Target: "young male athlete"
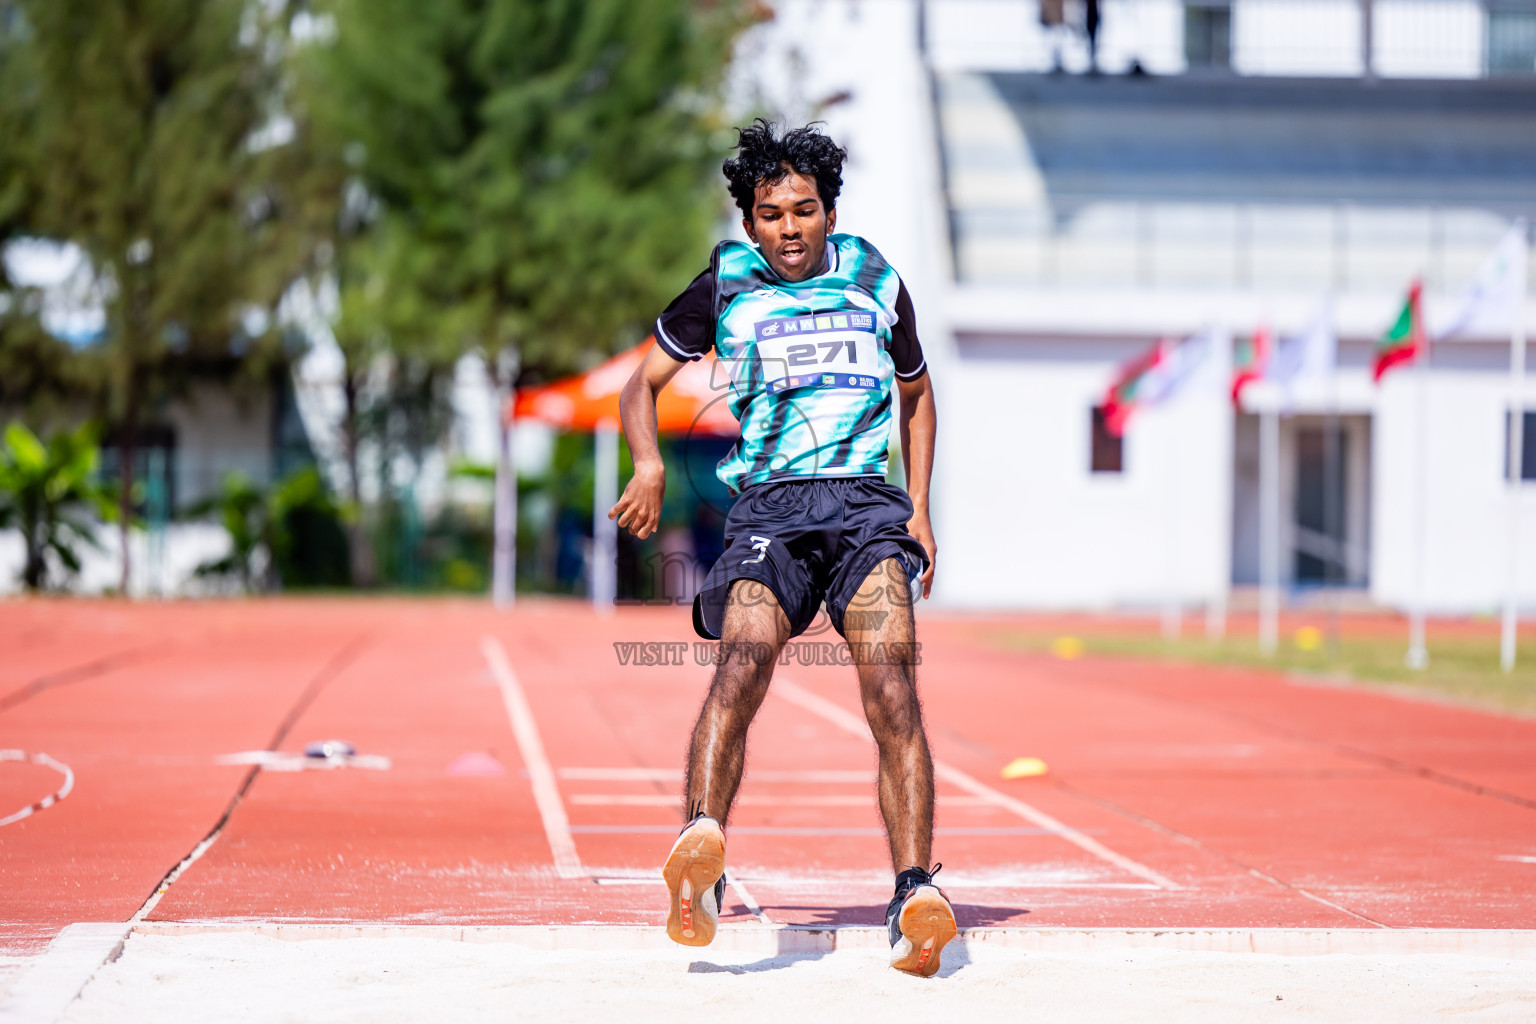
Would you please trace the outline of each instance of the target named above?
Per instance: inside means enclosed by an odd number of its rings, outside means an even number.
[[[856,665],[862,703],[878,749],[878,796],[897,882],[887,914],[894,967],[928,976],[938,970],[943,946],[957,933],[953,910],[932,878],[933,769],[915,684],[914,580],[929,593],[936,549],[927,511],[936,414],[910,298],[900,278],[867,241],[833,233],[845,151],[812,126],[779,133],[762,120],[739,131],[738,154],[722,166],[752,245],[728,240],[716,246],[710,264],[662,314],[654,326],[657,342],[623,390],[620,409],[636,472],[609,516],[642,539],[656,529],[666,485],[656,438],[656,396],[685,363],[713,350],[730,375],[730,408],[740,422],[741,438],[716,471],[738,499],[726,519],[725,552],[709,573],[694,606],[694,626],[702,636],[722,640],[722,653],[692,736],[686,776],[687,822],[662,869],[671,895],[667,934],[682,945],[707,945],[714,936],[725,883],[725,825],[743,772],[747,730],[766,694],[781,645],[807,629],[824,600],[832,625],[847,639]],[[885,483],[894,382],[901,399],[900,429],[908,493]]]

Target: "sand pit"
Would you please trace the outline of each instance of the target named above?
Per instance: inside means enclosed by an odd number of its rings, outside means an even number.
[[[774,956],[727,950],[673,948],[614,950],[535,949],[502,942],[463,942],[422,935],[292,940],[239,931],[131,935],[120,958],[99,968],[62,1019],[72,1023],[143,1021],[167,1024],[221,1021],[365,1022],[424,1021],[676,1021],[681,1010],[690,1019],[732,1021],[836,1020],[841,1022],[909,1020],[1032,1021],[1400,1021],[1452,1017],[1481,1021],[1536,1020],[1536,961],[1453,954],[1291,956],[1151,948],[1046,953],[984,942],[955,943],[938,978],[923,980],[891,972],[877,946]]]

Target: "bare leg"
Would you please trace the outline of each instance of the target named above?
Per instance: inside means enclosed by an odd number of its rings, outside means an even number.
[[[737,580],[729,593],[722,630],[724,660],[718,665],[692,735],[686,779],[687,818],[703,813],[725,825],[743,772],[748,729],[767,692],[775,661],[791,630],[788,620],[770,589],[754,580]]]
[[[923,726],[916,686],[916,648],[910,589],[904,569],[894,557],[883,562],[866,578],[846,612],[844,627],[858,670],[862,703],[879,753],[879,801],[888,836],[893,867],[897,873],[912,865],[927,870],[931,862],[934,796],[933,765]]]

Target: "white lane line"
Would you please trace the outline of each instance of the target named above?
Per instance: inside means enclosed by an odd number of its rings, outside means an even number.
[[[1181,887],[1154,870],[1110,849],[1095,839],[1024,802],[986,785],[960,769],[935,759],[935,777],[969,792],[987,803],[1009,811],[1038,826],[1049,830],[1094,856],[1163,889],[1176,890]],[[770,690],[850,733],[873,743],[867,723],[847,710],[781,677],[776,679]]]
[[[67,797],[74,785],[74,773],[68,765],[58,761],[45,753],[28,754],[23,750],[7,749],[0,751],[0,761],[23,761],[53,769],[63,775],[63,782],[59,789],[37,801],[5,817],[0,819],[0,826],[5,826],[24,819],[39,811],[47,809]]]
[[[771,795],[750,793],[738,795],[732,806],[795,806],[868,807],[872,803],[870,794],[826,795]],[[574,794],[568,799],[572,805],[591,806],[653,806],[682,808],[683,797],[673,794]],[[936,799],[941,806],[991,806],[991,800],[975,796],[940,796]]]
[[[682,782],[683,770],[674,768],[626,767],[606,768],[602,767],[568,767],[556,769],[556,777],[566,781],[631,782]],[[802,771],[753,769],[750,775],[751,782],[815,783],[838,784],[875,784],[876,773],[866,770],[806,770]]]
[[[960,891],[1076,890],[1160,891],[1160,887],[1149,882],[1111,882],[1032,880],[993,881],[960,879],[945,880],[946,890]],[[851,887],[846,879],[830,882],[802,879],[757,878],[752,885],[767,884],[778,894],[805,892],[820,892],[832,889],[845,891]],[[665,880],[659,876],[594,875],[592,881],[599,885],[612,886],[665,886]],[[767,923],[772,923],[745,891],[741,881],[728,871],[727,878],[728,884],[735,886],[745,905]],[[852,882],[855,887],[863,885],[883,891],[890,887],[883,879],[874,883]]]
[[[153,893],[130,919],[130,924],[136,924],[144,920],[160,901],[174,883],[217,842],[228,819],[227,814],[214,830],[196,845],[192,851],[168,873]]]
[[[16,980],[0,1004],[0,1022],[7,1024],[50,1024],[60,1018],[99,968],[119,955],[131,927],[129,923],[76,923],[65,927],[38,958],[31,963]]]
[[[528,772],[535,801],[538,807],[557,871],[562,878],[582,878],[587,876],[581,864],[553,772],[523,690],[513,671],[499,642],[489,635],[481,637],[483,654],[499,686],[519,749]]]
[[[391,769],[393,763],[389,757],[381,755],[357,754],[329,757],[313,757],[301,752],[284,752],[272,750],[251,750],[216,756],[215,763],[223,765],[257,765],[266,770],[280,772],[293,772],[347,768],[382,771]]]
[[[773,925],[774,923],[743,884],[728,868],[725,873],[727,884],[733,887],[747,909],[765,925]]]

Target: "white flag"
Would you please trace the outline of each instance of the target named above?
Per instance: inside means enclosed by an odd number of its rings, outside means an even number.
[[[1334,325],[1331,299],[1325,299],[1304,328],[1299,332],[1282,335],[1278,338],[1264,377],[1278,384],[1284,392],[1284,405],[1292,406],[1297,385],[1309,380],[1325,380],[1334,373],[1337,361],[1337,338]]]
[[[1137,399],[1153,405],[1183,395],[1226,395],[1230,385],[1231,367],[1231,337],[1229,332],[1218,328],[1206,328],[1177,343],[1168,346],[1155,366],[1148,371],[1145,383],[1138,391]]]
[[[1520,307],[1520,300],[1526,284],[1527,235],[1525,218],[1517,218],[1485,261],[1477,276],[1459,296],[1454,312],[1434,334],[1437,342],[1470,337],[1503,337],[1509,334]]]

